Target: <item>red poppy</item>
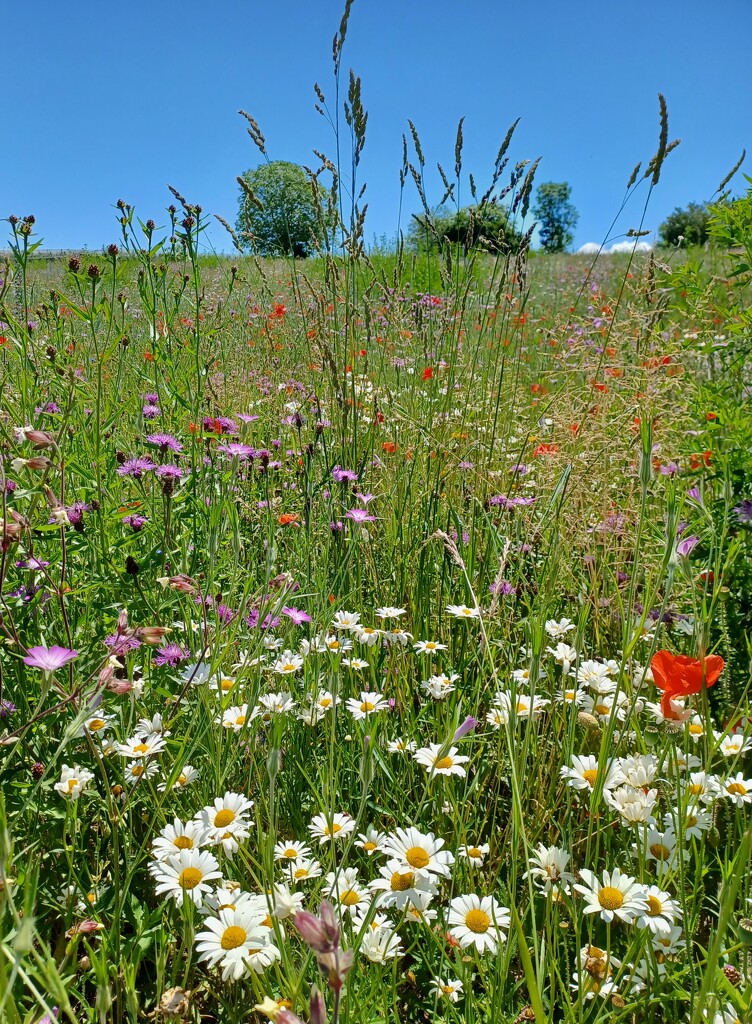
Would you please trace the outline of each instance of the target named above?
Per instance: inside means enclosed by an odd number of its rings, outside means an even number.
[[[283,526],[292,525],[297,525],[297,521],[300,519],[299,514],[295,513],[286,513],[278,516],[278,523]]]
[[[430,380],[433,376],[433,368],[429,366],[423,370],[422,376],[422,380]]]
[[[707,655],[703,661],[684,655],[675,655],[666,650],[659,650],[651,659],[651,668],[656,685],[664,691],[661,701],[661,709],[665,718],[670,719],[677,718],[671,708],[671,697],[684,696],[701,692],[704,686],[709,688],[716,683],[725,665],[724,660],[718,655]]]
[[[553,443],[542,443],[535,448],[532,453],[532,457],[536,458],[547,455],[558,453],[559,449],[558,445]]]

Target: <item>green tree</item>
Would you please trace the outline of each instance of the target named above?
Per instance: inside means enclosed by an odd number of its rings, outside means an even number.
[[[533,215],[539,223],[541,244],[545,252],[554,253],[566,251],[573,241],[573,231],[579,219],[578,213],[574,205],[570,202],[571,188],[567,182],[547,182],[538,186],[536,203],[532,210]]]
[[[685,208],[677,207],[659,227],[660,242],[664,245],[674,247],[686,247],[694,245],[704,245],[709,236],[710,213],[704,204],[691,203]]]
[[[440,209],[433,214],[430,219],[423,215],[414,215],[408,239],[415,248],[423,249],[428,248],[441,250],[447,244],[460,244],[465,251],[476,248],[491,252],[516,251],[522,237],[514,225],[506,208],[494,202],[489,202],[482,205],[472,205],[450,212]]]
[[[287,161],[274,161],[245,172],[242,176],[236,229],[243,244],[263,256],[291,256],[305,258],[324,241],[325,227],[316,202],[314,188],[302,167]]]

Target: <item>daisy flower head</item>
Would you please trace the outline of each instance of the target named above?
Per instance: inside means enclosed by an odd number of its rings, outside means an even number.
[[[744,730],[738,729],[722,737],[717,732],[715,735],[716,741],[720,740],[719,750],[722,755],[729,758],[736,757],[746,753],[752,749],[752,737],[744,735]]]
[[[452,746],[447,750],[445,745],[434,743],[418,749],[413,756],[418,763],[424,766],[431,777],[438,775],[456,775],[462,777],[466,777],[466,770],[462,765],[471,759],[467,756],[458,754],[458,747]]]
[[[167,782],[159,783],[158,790],[163,793],[169,788],[181,790],[197,781],[199,774],[196,768],[190,765],[184,765],[171,785]]]
[[[616,763],[624,779],[624,783],[628,786],[641,789],[652,784],[658,772],[658,760],[654,755],[650,754],[643,755],[635,754],[617,758]]]
[[[681,779],[680,784],[684,792],[694,801],[698,801],[707,805],[714,803],[720,795],[720,785],[716,776],[701,771],[690,773],[689,780]]]
[[[325,880],[327,884],[326,896],[342,914],[348,913],[352,916],[357,914],[366,912],[371,902],[371,896],[368,889],[359,880],[357,869],[351,868],[345,868],[337,872],[329,872],[326,876]]]
[[[437,653],[443,650],[448,650],[447,645],[431,640],[420,640],[414,643],[413,648],[416,653],[429,655],[429,656]]]
[[[221,878],[221,874],[217,860],[208,850],[195,849],[182,849],[156,866],[153,872],[157,884],[155,890],[157,895],[165,894],[174,899],[178,906],[182,906],[184,898],[191,899],[197,906],[201,905],[206,894],[210,892],[212,882]]]
[[[388,836],[384,843],[384,853],[400,865],[402,870],[448,877],[455,859],[452,853],[443,849],[445,841],[431,833],[423,834],[413,827],[406,828],[397,828],[394,833]]]
[[[277,842],[274,847],[274,859],[278,861],[290,861],[305,860],[310,856],[311,850],[307,843],[293,840]]]
[[[121,756],[128,758],[136,758],[141,759],[149,757],[162,752],[166,745],[163,737],[158,734],[153,733],[146,736],[138,733],[133,737],[129,738],[125,743],[118,744],[117,749]]]
[[[418,905],[423,895],[434,896],[439,889],[430,875],[410,869],[397,859],[393,859],[379,867],[379,877],[369,882],[369,888],[376,899],[376,905],[380,907],[392,907],[403,912],[408,905]]]
[[[596,995],[604,999],[608,998],[617,991],[616,985],[612,980],[614,969],[620,968],[621,962],[611,955],[607,951],[593,945],[587,945],[580,950],[579,957],[580,972],[574,972],[571,988],[575,991],[580,991],[584,1000],[592,1000]]]
[[[604,799],[609,806],[620,814],[623,822],[628,825],[651,822],[658,794],[657,789],[643,790],[624,785],[612,790],[604,790]]]
[[[376,645],[383,634],[383,631],[374,627],[367,627],[359,624],[351,633],[357,642],[370,647]]]
[[[417,749],[417,745],[415,741],[411,740],[406,740],[401,738],[397,738],[387,742],[387,749],[389,753],[403,754],[412,753]]]
[[[257,912],[248,907],[220,910],[218,917],[205,919],[205,929],[196,935],[196,949],[199,954],[199,960],[221,968],[223,981],[236,981],[247,975],[250,970],[260,973],[273,962],[280,959],[280,951],[270,942],[268,929],[263,928]]]
[[[354,831],[355,821],[348,813],[336,812],[330,818],[324,814],[315,815],[308,827],[313,838],[318,838],[320,845],[329,840],[341,840]]]
[[[397,644],[402,647],[407,647],[411,640],[413,640],[413,634],[396,626],[390,629],[382,631],[383,639],[387,643]]]
[[[369,662],[359,658],[343,658],[341,662],[342,665],[356,671],[361,671],[369,667]]]
[[[377,853],[383,853],[383,845],[388,836],[373,827],[367,829],[365,833],[359,834],[354,844],[370,857]]]
[[[304,660],[302,656],[286,650],[279,659],[275,660],[271,667],[273,672],[283,675],[291,675],[296,673],[302,668]]]
[[[480,611],[478,607],[471,607],[461,604],[459,605],[447,605],[446,610],[447,614],[460,619],[470,620],[471,619],[478,619],[480,616]]]
[[[374,615],[378,618],[383,620],[390,619],[398,619],[406,614],[406,610],[407,609],[393,606],[384,606],[374,610]]]
[[[248,813],[254,806],[253,802],[241,794],[226,791],[223,797],[216,797],[212,805],[208,805],[198,812],[195,819],[206,828],[208,842],[217,842],[226,831],[240,827],[247,830],[249,824]]]
[[[126,766],[124,773],[124,777],[125,781],[131,784],[135,784],[143,779],[150,779],[157,775],[159,769],[157,764],[153,762],[133,761]]]
[[[349,698],[346,703],[347,709],[356,721],[364,720],[367,716],[384,710],[388,708],[388,701],[380,693],[362,691],[359,698]]]
[[[569,632],[575,628],[575,624],[567,618],[563,618],[559,620],[552,619],[546,620],[544,628],[548,636],[556,640],[563,638]]]
[[[351,640],[347,638],[341,638],[334,634],[325,636],[323,640],[324,649],[330,653],[335,655],[342,654],[353,649],[353,644]]]
[[[463,993],[463,983],[458,979],[444,979],[437,977],[433,979],[429,988],[429,994],[436,999],[447,999],[453,1003],[457,1003],[460,997]]]
[[[593,790],[600,774],[603,779],[603,790],[614,788],[624,781],[618,765],[613,762],[608,762],[605,768],[600,768],[597,758],[593,755],[573,755],[571,767],[562,766],[560,770],[561,777],[566,780],[567,785],[577,790]]]
[[[734,803],[736,807],[740,808],[747,804],[752,803],[752,779],[745,779],[741,770],[734,777],[730,777],[722,782],[720,788],[720,796],[726,799],[730,799]]]
[[[671,869],[675,866],[678,853],[677,848],[677,838],[672,825],[661,832],[658,827],[648,826],[645,833],[644,838],[640,838],[640,847],[644,846],[646,859],[654,863],[656,874],[661,874]]]
[[[161,829],[157,838],[151,842],[154,857],[161,861],[178,854],[180,850],[190,850],[199,848],[205,843],[205,831],[202,825],[194,820],[184,824],[177,816],[172,823]]]
[[[221,716],[215,718],[215,723],[220,724],[226,729],[238,732],[242,730],[246,725],[248,718],[248,705],[245,703],[239,706],[232,706],[225,709]]]
[[[645,912],[647,904],[642,887],[631,877],[622,873],[618,867],[612,871],[604,870],[602,880],[593,872],[587,869],[582,869],[579,874],[583,882],[574,884],[574,889],[585,897],[584,914],[597,913],[605,923],[611,923],[616,917],[628,924],[633,922],[637,917]]]
[[[567,870],[571,855],[564,849],[553,845],[547,847],[541,842],[530,857],[528,869],[523,877],[532,877],[535,885],[544,893],[553,892],[562,892],[569,893],[571,885],[574,881],[574,875]]]
[[[66,798],[71,800],[78,799],[86,788],[89,782],[94,779],[94,774],[86,769],[76,765],[71,767],[63,763],[60,780],[54,786],[55,791]]]
[[[497,952],[499,943],[506,941],[505,931],[510,927],[510,917],[508,908],[501,907],[493,896],[481,896],[474,894],[465,894],[451,900],[448,917],[449,933],[459,944],[463,950],[473,945],[481,955],[487,951],[493,954]]]
[[[668,892],[664,891],[654,884],[645,888],[643,894],[647,904],[645,910],[637,917],[635,922],[638,928],[648,928],[653,935],[669,935],[672,927],[681,916],[681,908],[677,905]]]
[[[490,846],[487,842],[478,846],[474,845],[463,845],[459,847],[458,853],[460,857],[468,862],[471,866],[478,867],[482,866],[486,858],[490,852]]]
[[[101,714],[86,719],[82,725],[78,732],[79,736],[86,734],[96,738],[112,727],[112,723],[117,717],[112,714]]]
[[[443,674],[432,675],[427,681],[422,681],[420,685],[422,690],[429,696],[435,700],[443,700],[457,689],[454,684],[459,678],[458,674],[447,675]]]
[[[359,613],[344,611],[338,611],[335,615],[332,621],[332,627],[337,630],[351,631],[359,628],[360,618]]]
[[[370,962],[382,964],[391,959],[397,958],[404,953],[399,936],[391,924],[384,927],[368,930],[363,937],[360,944],[360,951]]]
[[[320,863],[314,859],[299,859],[297,860],[288,862],[289,875],[292,882],[298,884],[321,876],[322,872]]]

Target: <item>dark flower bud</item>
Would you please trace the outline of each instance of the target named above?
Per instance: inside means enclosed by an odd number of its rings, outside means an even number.
[[[119,450],[115,454],[116,460],[119,465],[123,465],[127,460],[126,454]]]
[[[30,226],[34,224],[35,223],[35,219],[34,215],[29,215],[23,218],[24,222],[24,223]]]
[[[119,199],[116,204],[118,209],[123,210],[124,210],[126,205],[124,201],[121,199]]]
[[[19,218],[15,215],[10,215],[8,218],[9,223],[10,223],[14,228],[17,223]]]
[[[176,215],[177,210],[176,206],[172,203],[168,208],[168,213],[172,216]]]
[[[188,216],[182,220],[181,225],[187,232],[194,226],[195,222],[193,217]]]
[[[35,762],[32,766],[31,771],[33,778],[39,780],[43,775],[45,770],[43,764],[39,762]]]
[[[74,256],[75,257],[71,257],[68,263],[68,269],[73,273],[79,273],[81,265],[79,258]]]
[[[97,280],[100,276],[100,269],[96,264],[92,264],[88,266],[87,275],[93,280]]]
[[[129,339],[127,335],[123,335],[120,340],[120,343],[121,347],[126,348],[128,347],[130,343]]]
[[[119,247],[113,243],[108,246],[107,251],[108,255],[114,258],[119,255]]]
[[[147,231],[152,232],[155,230],[155,223],[152,219],[148,219],[146,223],[146,227]]]
[[[126,557],[125,569],[126,573],[133,576],[137,576],[140,571],[140,567],[137,561],[130,555]]]

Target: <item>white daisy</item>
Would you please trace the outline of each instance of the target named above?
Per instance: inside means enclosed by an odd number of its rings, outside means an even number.
[[[435,998],[444,998],[453,1003],[457,1003],[463,992],[463,983],[458,979],[444,979],[437,977],[433,979],[429,988],[429,995]]]
[[[447,919],[450,935],[459,942],[461,948],[465,949],[472,945],[482,954],[487,951],[496,954],[500,942],[504,942],[506,938],[504,932],[509,928],[510,922],[509,910],[499,905],[494,896],[479,896],[475,894],[468,894],[457,897],[451,901]]]
[[[458,853],[460,857],[467,861],[473,866],[478,867],[482,866],[486,858],[490,852],[490,846],[487,842],[479,845],[463,845],[459,847]]]
[[[403,910],[409,903],[418,904],[421,892],[433,895],[438,891],[437,885],[432,881],[431,876],[405,867],[400,860],[394,859],[379,867],[379,877],[369,883],[369,888],[376,897],[377,906],[394,907],[398,910]]]
[[[201,906],[204,897],[210,890],[212,881],[222,877],[217,860],[209,851],[196,849],[181,849],[176,855],[158,863],[153,872],[157,884],[155,889],[157,896],[165,893],[174,899],[178,906],[182,906],[184,898],[192,899],[196,906]]]
[[[238,909],[223,909],[216,918],[207,918],[205,922],[206,928],[196,935],[196,946],[200,961],[208,962],[210,966],[221,966],[223,981],[238,980],[249,973],[249,968],[257,973],[261,973],[269,965],[280,958],[279,950],[270,942],[268,930],[262,927],[257,913],[245,906]]]
[[[602,882],[591,870],[583,869],[579,873],[584,884],[576,883],[573,888],[585,896],[584,914],[598,913],[604,922],[611,923],[615,916],[627,923],[631,923],[637,916],[645,912],[647,904],[642,888],[633,878],[622,873],[618,867],[610,872],[604,869]]]
[[[64,763],[61,772],[61,777],[59,782],[55,783],[54,789],[63,796],[68,799],[78,799],[86,788],[89,782],[94,779],[94,774],[86,769],[76,765],[71,767]]]
[[[458,747],[452,746],[447,750],[443,744],[433,743],[418,749],[413,755],[415,760],[425,767],[431,777],[438,775],[456,775],[462,777],[466,777],[466,769],[461,765],[470,760],[468,756],[458,754]]]
[[[431,640],[420,640],[414,643],[413,648],[417,653],[432,655],[440,651],[448,649],[446,644],[444,644]]]
[[[637,917],[635,922],[638,928],[649,928],[654,935],[661,934],[670,934],[671,928],[681,915],[681,909],[672,899],[669,893],[662,890],[654,884],[645,889],[643,894],[646,900],[647,905],[644,911]]]
[[[480,610],[476,607],[471,607],[464,605],[450,605],[446,607],[446,612],[454,617],[462,619],[477,619],[480,615]]]
[[[324,814],[315,815],[309,826],[309,830],[314,838],[319,838],[320,845],[329,840],[342,840],[355,829],[355,821],[348,813],[336,812],[330,818]]]
[[[205,843],[205,831],[202,825],[194,820],[183,823],[177,816],[171,824],[166,825],[159,833],[158,838],[152,841],[153,855],[160,860],[164,860],[170,856],[176,855],[180,850],[199,848]]]
[[[398,862],[402,870],[447,877],[454,862],[454,855],[443,848],[446,842],[432,833],[423,834],[412,826],[406,829],[398,828],[384,842],[384,853]]]
[[[525,873],[524,877],[532,877],[537,888],[546,893],[552,891],[569,893],[571,884],[574,880],[574,875],[567,870],[571,855],[564,849],[556,846],[547,847],[541,842],[529,858],[529,869]]]
[[[370,715],[384,710],[388,708],[388,701],[380,693],[362,691],[359,698],[349,698],[346,703],[347,709],[356,721],[363,720]]]

